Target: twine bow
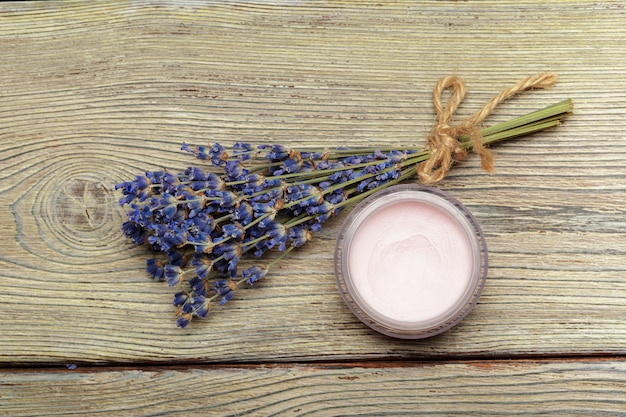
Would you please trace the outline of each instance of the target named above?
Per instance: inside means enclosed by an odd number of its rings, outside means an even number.
[[[433,93],[433,101],[438,121],[433,127],[428,137],[428,146],[430,150],[430,157],[418,166],[417,170],[420,180],[427,185],[443,180],[454,162],[465,159],[467,151],[460,142],[461,137],[467,136],[471,139],[473,151],[479,154],[483,169],[489,172],[493,172],[493,154],[483,144],[479,126],[493,111],[502,102],[519,93],[532,88],[548,88],[556,83],[556,75],[552,73],[542,73],[534,76],[526,77],[516,84],[504,90],[495,96],[480,110],[473,115],[456,125],[450,125],[450,121],[466,94],[465,84],[461,78],[456,76],[450,76],[442,78],[435,87]],[[451,96],[445,108],[441,105],[441,95],[447,88],[452,90]]]

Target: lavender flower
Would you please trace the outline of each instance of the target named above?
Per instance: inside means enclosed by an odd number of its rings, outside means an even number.
[[[175,287],[188,286],[186,290],[176,292],[173,303],[177,308],[177,325],[184,328],[195,318],[202,318],[207,315],[213,302],[223,305],[233,298],[238,287],[244,284],[252,285],[266,276],[271,266],[292,250],[303,245],[347,204],[381,185],[398,181],[409,176],[414,167],[403,168],[402,164],[409,160],[410,150],[356,152],[320,150],[298,151],[278,144],[254,146],[246,143],[236,143],[231,152],[218,143],[208,147],[183,144],[181,149],[192,154],[202,161],[210,161],[210,167],[191,166],[176,175],[162,170],[150,172],[116,186],[123,194],[120,204],[128,207],[128,220],[122,227],[124,234],[137,244],[147,243],[152,249],[163,252],[167,259],[152,258],[147,261],[146,270],[155,280],[162,280]],[[238,272],[239,263],[251,257],[267,257],[272,253],[280,254],[266,264],[254,264]]]
[[[173,265],[169,264],[171,265],[167,265],[163,268],[164,270],[164,274],[165,278],[170,286],[174,286],[178,284],[183,281],[184,277],[184,273],[182,269],[178,266]]]
[[[217,296],[221,296],[220,305],[224,305],[224,304],[232,299],[237,288],[237,284],[235,281],[228,279],[215,280],[214,284],[213,289],[216,295]]]
[[[260,265],[255,265],[247,269],[242,272],[242,277],[245,281],[246,284],[251,285],[263,278],[267,274],[268,270],[266,266],[262,264],[258,264]]]
[[[157,280],[161,281],[165,279],[164,263],[162,260],[151,258],[146,261],[147,266],[146,269],[149,275]]]

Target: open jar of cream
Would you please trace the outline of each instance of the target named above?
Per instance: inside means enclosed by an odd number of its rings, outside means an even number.
[[[335,251],[335,274],[340,292],[350,310],[364,323],[380,333],[399,338],[414,339],[430,337],[443,332],[460,322],[473,308],[481,294],[487,274],[487,246],[482,232],[474,216],[457,200],[440,190],[415,184],[390,186],[366,198],[353,209],[340,230]]]

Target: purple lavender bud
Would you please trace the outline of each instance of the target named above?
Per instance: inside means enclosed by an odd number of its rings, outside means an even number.
[[[208,188],[207,174],[201,168],[195,167],[189,167],[185,172],[179,179],[180,182],[187,183],[192,190],[196,191]]]
[[[174,247],[180,247],[187,243],[188,239],[188,235],[186,230],[179,228],[177,224],[172,224],[170,230],[165,234],[164,238],[167,239],[169,246]]]
[[[199,212],[196,216],[189,220],[189,227],[192,228],[195,233],[202,233],[209,234],[213,230],[215,225],[213,217],[204,212]]]
[[[238,157],[242,161],[246,161],[251,159],[251,154],[253,154],[254,150],[251,144],[247,143],[236,142],[233,147],[234,153],[233,151],[234,156]]]
[[[403,161],[407,159],[408,155],[407,152],[403,151],[395,150],[393,150],[389,152],[387,156],[388,160],[392,163],[398,163]]]
[[[124,205],[128,204],[136,199],[136,196],[135,196],[131,194],[127,194],[118,200],[120,206],[124,206]]]
[[[192,294],[205,296],[206,295],[207,287],[207,281],[204,279],[199,277],[195,277],[188,282],[193,293]]]
[[[234,292],[230,292],[230,293],[225,294],[221,300],[220,301],[220,305],[224,305],[225,304],[229,301],[234,297]]]
[[[386,159],[386,155],[382,152],[379,150],[375,150],[373,154],[374,159]]]
[[[269,213],[271,213],[275,212],[274,204],[272,203],[253,203],[251,206],[253,211],[254,217],[257,218],[261,217]]]
[[[325,190],[329,188],[334,185],[334,183],[330,181],[325,181],[321,182],[317,185],[321,188],[319,189]]]
[[[181,306],[186,303],[189,297],[189,294],[185,292],[179,292],[174,295],[173,305],[176,306]]]
[[[145,230],[141,227],[132,222],[128,221],[122,224],[122,230],[123,234],[133,242],[138,245],[142,245],[146,239],[146,235]]]
[[[376,166],[370,166],[372,165],[365,167],[363,171],[367,174],[375,174],[379,171],[378,170]]]
[[[146,269],[149,275],[156,280],[161,281],[165,279],[164,270],[164,264],[162,260],[154,258],[151,258],[146,260]]]
[[[262,229],[266,228],[267,227],[271,224],[273,223],[275,217],[275,213],[274,215],[270,215],[267,217],[263,219],[258,223],[258,227]]]
[[[269,186],[265,186],[265,190],[264,193],[258,195],[252,198],[251,201],[257,203],[272,203],[278,199],[281,199],[285,197],[285,194],[283,188],[276,187],[271,189]]]
[[[228,181],[238,181],[248,174],[248,170],[244,168],[244,167],[239,160],[233,160],[225,163],[224,171],[225,171]]]
[[[165,172],[161,177],[161,182],[162,190],[166,191],[167,192],[174,192],[176,184],[178,183],[178,179],[173,174]]]
[[[242,201],[233,213],[232,219],[237,221],[244,226],[248,224],[252,221],[254,212],[251,204],[246,201]]]
[[[151,221],[152,217],[152,211],[148,207],[144,206],[139,206],[134,203],[130,205],[130,210],[127,211],[127,216],[128,220],[138,225],[145,225],[146,223]]]
[[[162,178],[166,171],[160,170],[156,171],[149,171],[145,172],[146,177],[150,182],[150,184],[155,185],[161,185]]]
[[[225,260],[229,261],[240,256],[241,254],[241,246],[239,243],[227,242],[228,243],[223,243],[215,247],[214,252],[215,256],[223,256]]]
[[[367,178],[359,183],[357,186],[357,190],[358,192],[362,192],[369,188],[368,187],[368,185],[374,180],[371,178]]]
[[[245,195],[251,195],[261,191],[266,188],[265,179],[263,175],[254,173],[256,174],[248,174],[245,178],[246,183],[242,190]]]
[[[209,309],[209,302],[204,296],[198,295],[193,297],[192,302],[193,312],[196,316],[200,318],[204,318],[208,315]]]
[[[167,253],[169,261],[169,264],[183,267],[181,266],[183,265],[185,261],[185,257],[184,253],[178,250],[173,249],[167,252]]]
[[[232,238],[236,240],[241,240],[245,234],[245,229],[237,222],[233,222],[235,223],[230,223],[222,226],[223,236],[225,238]]]
[[[178,317],[176,323],[179,328],[183,329],[188,326],[191,321],[192,318],[191,314],[182,314],[182,315]]]
[[[130,192],[135,193],[135,194],[142,190],[146,189],[149,185],[148,178],[145,177],[140,175],[137,175],[134,181],[130,182]]]
[[[169,265],[164,266],[164,275],[168,282],[169,286],[174,286],[180,283],[184,278],[184,273],[179,266]]]
[[[301,155],[303,159],[307,159],[313,161],[320,161],[325,159],[329,156],[327,152],[301,152]]]
[[[367,188],[368,190],[372,190],[379,187],[381,184],[381,182],[379,181],[372,181],[367,184]]]
[[[353,180],[361,177],[365,175],[365,172],[362,170],[355,170],[357,171],[353,171],[347,176],[348,180]]]
[[[377,180],[385,182],[394,179],[398,178],[400,176],[400,172],[397,170],[391,170],[393,171],[388,171],[380,174],[375,177],[376,179]]]
[[[280,145],[273,145],[270,150],[266,155],[266,158],[273,162],[281,161],[289,157],[290,153],[290,149],[284,146]]]
[[[268,270],[266,266],[262,264],[259,265],[255,265],[243,271],[242,277],[248,285],[252,285],[267,275]]]
[[[318,205],[314,206],[309,206],[306,210],[308,215],[325,214],[331,212],[334,208],[333,204],[327,201],[324,201]]]
[[[141,202],[145,201],[150,195],[151,191],[149,187],[150,186],[149,179],[146,177],[137,175],[134,181],[124,182],[115,185],[115,189],[120,189],[125,197],[119,200],[120,205],[124,205],[130,203],[136,198]]]
[[[382,162],[376,165],[375,164],[376,172],[380,172],[390,167],[389,163],[387,162]]]
[[[341,161],[345,166],[356,165],[362,163],[363,161],[362,157],[360,155],[356,155],[354,156],[349,156],[344,158],[343,157]]]
[[[185,314],[189,314],[193,315],[192,295],[190,294],[189,298],[187,300],[181,307],[181,312]]]
[[[271,249],[277,245],[279,246],[279,250],[284,251],[286,247],[287,235],[287,229],[284,224],[277,222],[271,222],[266,226],[267,232],[266,234],[267,238],[267,247]]]
[[[264,240],[259,242],[255,245],[255,249],[254,256],[259,257],[261,257],[266,251],[270,249],[267,245],[267,240]]]
[[[194,235],[190,235],[188,238],[188,242],[192,244],[195,248],[195,252],[198,254],[207,253],[211,253],[214,245],[210,236],[203,232],[199,232]]]
[[[284,160],[282,164],[282,168],[284,172],[289,173],[293,173],[300,172],[300,171],[302,167],[302,159],[300,158],[289,158],[285,160]]]
[[[224,304],[233,298],[236,287],[235,282],[229,279],[222,279],[214,281],[213,289],[216,294],[222,296],[222,300],[220,301],[220,305]]]
[[[343,190],[340,189],[328,194],[323,198],[327,201],[332,204],[337,204],[342,202],[345,200],[345,196]]]
[[[216,193],[220,198],[219,202],[219,206],[223,208],[231,208],[235,206],[238,202],[238,196],[234,193],[230,191],[223,191]]]
[[[209,153],[207,152],[207,148],[203,146],[199,146],[195,147],[195,149],[191,147],[187,144],[183,142],[182,147],[181,145],[181,150],[188,152],[192,154],[197,158],[201,160],[207,160],[209,157]]]
[[[288,233],[288,237],[291,242],[293,247],[299,247],[305,244],[309,240],[311,239],[311,233],[301,226],[291,227]]]
[[[221,177],[214,173],[209,173],[208,175],[207,173],[206,186],[205,188],[212,190],[224,190],[225,188],[225,183],[223,179]]]
[[[351,172],[353,170],[346,170],[344,171],[340,171],[333,173],[329,176],[328,180],[334,183],[336,183],[345,182],[346,178]]]
[[[198,278],[202,279],[206,279],[209,275],[212,270],[212,264],[211,260],[206,257],[199,254],[195,254],[190,264],[194,267],[194,271],[198,277]]]
[[[327,161],[321,161],[316,163],[316,170],[322,171],[330,168],[331,166],[331,164]]]
[[[212,164],[217,167],[219,166],[223,166],[228,159],[228,155],[224,147],[218,143],[214,143],[209,150],[208,155],[210,159]]]
[[[188,218],[192,218],[201,212],[204,208],[205,203],[204,199],[199,198],[194,194],[188,191],[183,191],[176,196],[181,199],[188,211]]]
[[[159,202],[160,210],[159,209],[160,214],[168,219],[172,219],[175,215],[177,210],[177,201],[175,197],[168,193],[163,193]]]
[[[187,168],[184,172],[187,177],[188,181],[206,181],[207,179],[206,172],[202,169],[198,167],[192,166]]]

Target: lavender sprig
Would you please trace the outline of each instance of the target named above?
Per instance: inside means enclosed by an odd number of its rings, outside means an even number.
[[[269,270],[290,251],[303,245],[322,229],[324,223],[334,217],[346,207],[383,188],[415,176],[417,165],[429,158],[429,152],[408,147],[377,149],[315,149],[297,150],[278,144],[262,144],[236,143],[230,151],[217,143],[209,147],[183,144],[181,149],[210,164],[207,168],[193,166],[175,175],[164,170],[148,172],[115,186],[124,194],[119,203],[127,208],[127,221],[122,224],[122,232],[134,243],[148,246],[162,255],[147,260],[146,270],[151,277],[177,288],[173,302],[176,309],[178,327],[184,328],[195,318],[205,318],[214,305],[223,305],[231,300],[241,285],[251,286],[267,275]],[[571,112],[571,101],[567,100],[537,112],[481,131],[483,144],[487,144],[556,126]],[[470,151],[473,142],[468,138],[460,138],[463,148]],[[250,263],[249,259],[267,258],[276,253],[271,261]],[[249,264],[241,271],[239,265],[242,260]]]

